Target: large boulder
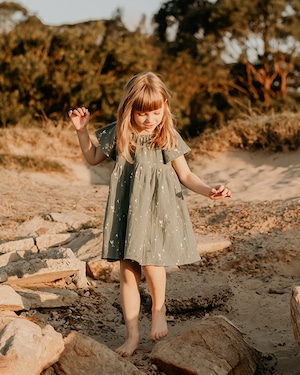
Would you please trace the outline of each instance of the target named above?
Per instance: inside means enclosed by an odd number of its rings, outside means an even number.
[[[56,375],[94,375],[98,374],[113,375],[146,375],[132,364],[115,353],[106,346],[91,338],[82,334],[75,332],[71,332],[65,339],[65,349],[58,362],[53,365]]]
[[[204,319],[191,330],[175,338],[166,339],[155,345],[151,354],[151,359],[158,367],[160,371],[162,371],[167,375],[172,375],[176,374],[185,375],[254,375],[256,371],[259,356],[258,352],[246,344],[240,331],[224,317],[217,316]]]
[[[61,334],[57,332],[49,325],[43,328],[40,327],[36,324],[25,319],[14,319],[4,326],[0,333],[0,371],[1,375],[39,375],[45,369],[49,367],[58,360],[64,349],[64,342]]]
[[[11,321],[15,319],[21,319],[15,312],[8,310],[1,310],[0,308],[0,332],[4,327],[4,326],[8,324]]]
[[[31,304],[29,300],[24,296],[22,296],[15,291],[10,285],[0,285],[0,310],[19,311],[24,310],[28,310],[31,308]]]

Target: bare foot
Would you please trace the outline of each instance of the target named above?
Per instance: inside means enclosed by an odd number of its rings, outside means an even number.
[[[161,310],[152,312],[152,322],[151,335],[150,337],[152,341],[155,341],[163,338],[163,337],[167,336],[168,332],[167,322],[165,313],[165,309]]]
[[[114,351],[123,357],[128,357],[133,355],[135,351],[138,347],[139,343],[139,334],[138,336],[130,337],[124,342],[124,344],[114,350]]]

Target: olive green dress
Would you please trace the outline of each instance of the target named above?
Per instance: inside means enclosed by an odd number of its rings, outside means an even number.
[[[141,135],[137,137],[138,147],[132,164],[116,154],[115,123],[95,132],[100,146],[104,153],[116,161],[113,171],[111,175],[109,192],[104,223],[102,258],[111,261],[126,259],[138,262],[141,265],[172,266],[192,263],[200,260],[189,214],[184,199],[180,183],[171,161],[186,153],[190,150],[178,133],[178,148],[171,151],[165,151],[158,148],[151,149],[149,145],[152,135]]]

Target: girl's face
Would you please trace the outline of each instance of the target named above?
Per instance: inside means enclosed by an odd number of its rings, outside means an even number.
[[[140,134],[152,134],[157,126],[161,123],[164,113],[164,104],[163,106],[157,109],[152,111],[142,112],[137,110],[133,110],[133,116],[134,124],[133,124],[137,130]]]

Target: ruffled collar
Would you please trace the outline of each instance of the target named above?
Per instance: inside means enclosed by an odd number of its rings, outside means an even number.
[[[143,144],[149,143],[154,136],[154,134],[142,134],[140,135],[133,135],[133,138],[138,145],[145,145]]]

